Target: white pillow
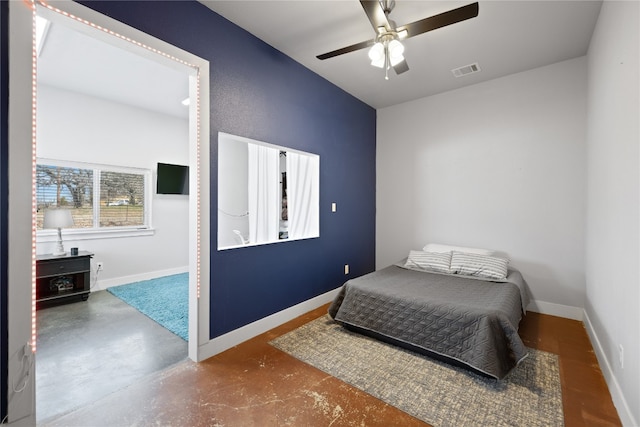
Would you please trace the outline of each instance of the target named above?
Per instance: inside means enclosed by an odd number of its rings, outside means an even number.
[[[417,251],[411,250],[404,267],[414,269],[438,272],[448,274],[450,270],[451,252],[440,253]]]
[[[466,253],[470,253],[490,256],[495,255],[495,251],[487,249],[479,248],[475,248],[455,246],[450,245],[429,243],[423,247],[423,251],[430,252],[440,252],[438,253],[457,251]]]
[[[450,264],[450,272],[453,274],[467,275],[496,280],[501,280],[507,277],[507,270],[508,260],[502,258],[485,255],[453,251]]]

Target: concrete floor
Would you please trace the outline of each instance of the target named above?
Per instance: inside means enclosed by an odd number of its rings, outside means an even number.
[[[106,291],[91,292],[90,299],[37,310],[38,333],[36,359],[36,411],[38,423],[50,422],[61,416],[88,405],[111,394],[124,389],[152,374],[165,369],[187,358],[187,342]]]
[[[47,427],[182,426],[196,427],[203,426],[247,427],[318,426],[418,427],[426,424],[372,396],[313,367],[269,345],[269,341],[327,313],[327,304],[198,364],[187,359],[156,374],[150,375],[126,388],[51,422]],[[526,346],[555,353],[559,356],[565,426],[617,426],[621,424],[585,329],[581,322],[529,312],[520,324],[520,334]]]

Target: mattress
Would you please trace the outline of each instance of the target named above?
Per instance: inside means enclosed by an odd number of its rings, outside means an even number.
[[[329,315],[343,325],[395,343],[405,344],[412,349],[440,356],[449,361],[469,367],[486,375],[499,379],[503,378],[529,354],[518,334],[518,325],[529,301],[527,286],[520,272],[511,267],[504,281],[488,281],[466,276],[433,273],[408,269],[397,264],[351,280],[345,283],[329,308]]]

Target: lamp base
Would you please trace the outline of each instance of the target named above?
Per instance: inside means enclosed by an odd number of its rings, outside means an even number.
[[[60,233],[60,229],[58,229],[59,237],[55,250],[53,251],[53,255],[55,256],[59,256],[66,255],[63,244],[61,238]]]

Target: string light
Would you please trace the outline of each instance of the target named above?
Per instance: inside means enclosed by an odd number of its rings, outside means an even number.
[[[36,196],[36,153],[37,131],[37,45],[36,40],[37,36],[36,25],[36,6],[33,0],[31,1],[32,17],[32,80],[31,84],[32,88],[32,114],[31,147],[32,154],[31,163],[31,204],[32,208],[31,219],[31,305],[31,351],[35,353],[37,348],[36,290],[36,242],[35,238],[36,234],[36,218],[37,213]]]
[[[39,4],[52,11],[96,29],[130,43],[171,60],[195,69],[199,68],[197,66],[167,53],[130,38],[114,31],[106,28],[87,20],[48,4],[43,0],[38,0]]]
[[[198,67],[196,74],[196,139],[197,143],[196,158],[196,177],[197,175],[196,188],[197,194],[200,194],[200,157],[200,96],[200,81],[201,75]],[[196,294],[198,301],[200,298],[200,267],[201,241],[200,237],[201,231],[201,215],[200,202],[198,199],[196,210],[197,214],[196,225],[196,245],[197,249],[196,272],[196,278],[197,282],[196,289]]]

